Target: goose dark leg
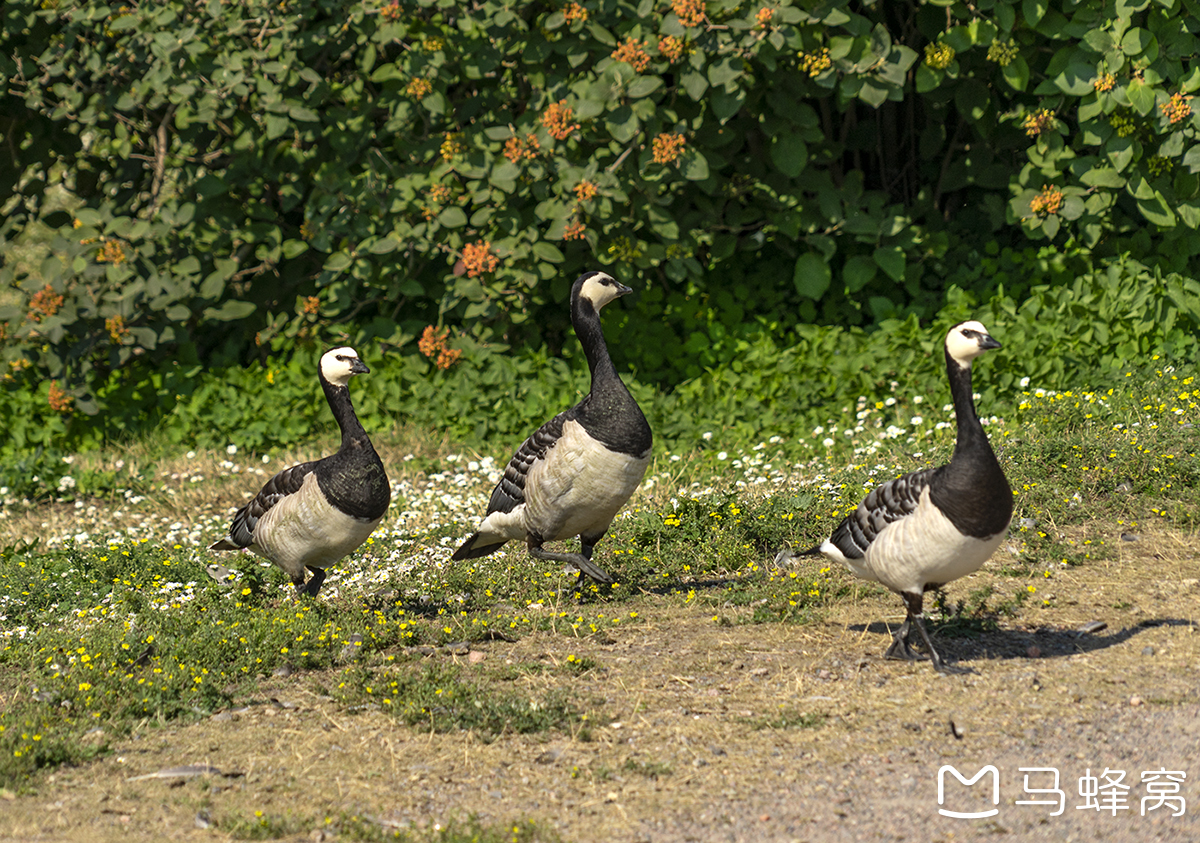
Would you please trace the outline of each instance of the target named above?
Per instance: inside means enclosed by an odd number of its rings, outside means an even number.
[[[561,562],[572,565],[580,572],[580,576],[586,575],[597,582],[604,584],[610,584],[615,581],[612,576],[591,562],[590,558],[592,551],[591,545],[584,545],[582,553],[555,552],[544,550],[541,541],[531,536],[527,543],[528,552],[535,558],[543,560]]]
[[[921,638],[929,653],[929,658],[933,667],[938,673],[948,675],[958,675],[974,673],[971,668],[947,664],[935,648],[924,624],[923,607],[923,594],[914,595],[906,593],[901,595],[906,604],[908,616],[904,625],[908,625],[910,619],[917,629]]]
[[[326,577],[326,573],[324,569],[310,567],[308,570],[312,571],[312,576],[303,587],[297,586],[298,592],[307,594],[314,597],[316,596]]]
[[[884,654],[885,659],[910,661],[923,661],[929,658],[919,653],[912,648],[909,639],[912,615],[906,613],[906,617],[904,622],[893,636],[892,644]]]

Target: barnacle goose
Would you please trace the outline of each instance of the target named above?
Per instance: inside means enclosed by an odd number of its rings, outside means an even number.
[[[968,669],[949,666],[934,649],[923,620],[923,593],[978,570],[1002,541],[1012,516],[1012,492],[975,411],[971,383],[972,360],[987,350],[1002,347],[979,321],[967,321],[950,328],[945,341],[945,358],[957,424],[957,442],[949,464],[908,474],[887,482],[871,492],[822,544],[795,555],[819,555],[841,563],[860,578],[879,582],[901,596],[908,612],[884,657],[911,661],[922,658],[910,647],[909,634],[914,624],[938,673],[966,673]]]
[[[325,570],[363,543],[382,519],[390,502],[390,487],[384,467],[353,408],[348,389],[350,377],[370,371],[351,347],[329,349],[320,359],[318,378],[343,437],[338,452],[319,460],[299,464],[280,471],[266,483],[256,497],[236,511],[228,535],[208,548],[221,551],[247,548],[282,568],[291,578],[298,594],[316,595],[326,577]],[[305,582],[308,570],[314,575]]]
[[[604,340],[599,313],[604,305],[632,290],[604,272],[590,271],[580,276],[573,284],[571,295],[572,324],[586,355],[591,375],[591,390],[578,404],[547,421],[518,448],[490,498],[487,514],[477,529],[452,555],[453,561],[477,558],[493,553],[510,540],[524,540],[532,557],[568,563],[597,582],[612,583],[614,578],[591,561],[593,549],[644,476],[650,457],[653,436],[643,413],[616,372]],[[544,543],[580,536],[581,553],[551,552],[542,548]]]

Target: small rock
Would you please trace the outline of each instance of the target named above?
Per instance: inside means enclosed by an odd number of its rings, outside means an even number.
[[[275,677],[286,677],[292,675],[293,671],[290,665],[285,663],[276,668],[275,669],[272,674]]]
[[[1128,481],[1123,481],[1114,488],[1118,493],[1127,494],[1133,491],[1133,485]]]
[[[1034,518],[1024,517],[1019,520],[1018,526],[1025,529],[1032,529],[1036,527],[1038,522]]]
[[[1151,656],[1155,655],[1156,651],[1153,646],[1148,645],[1142,649],[1141,655],[1146,656]]]
[[[232,585],[234,574],[229,568],[215,563],[206,565],[205,570],[208,575],[222,585],[227,587]]]
[[[1137,542],[1141,540],[1141,536],[1138,534],[1126,533],[1122,533],[1120,537],[1122,541],[1131,542]]]
[[[456,642],[445,645],[446,652],[452,655],[468,655],[470,648],[468,642]]]
[[[535,763],[542,764],[550,764],[558,760],[562,756],[562,751],[556,748],[552,748],[545,751],[535,758]]]
[[[769,669],[762,667],[756,668],[749,671],[749,675],[755,677],[762,677],[768,675]]]
[[[343,648],[339,654],[339,661],[345,662],[357,660],[363,654],[363,635],[355,633],[347,637],[347,643]]]
[[[195,815],[195,827],[201,829],[207,829],[211,827],[211,817],[207,811],[201,810]]]
[[[1102,631],[1107,628],[1107,623],[1102,621],[1094,620],[1086,623],[1077,628],[1077,632],[1081,634],[1090,634]]]
[[[1027,649],[1027,657],[1033,659],[1040,658],[1042,654],[1041,649],[1036,645],[1030,645]]]
[[[1139,696],[1135,695],[1130,698],[1129,704],[1134,707],[1143,705],[1143,699]]]
[[[468,655],[468,663],[473,664],[477,664],[486,659],[486,654],[480,651],[471,650]]]

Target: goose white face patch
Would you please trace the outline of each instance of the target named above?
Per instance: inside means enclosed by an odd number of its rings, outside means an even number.
[[[354,349],[349,347],[340,347],[328,351],[320,359],[320,371],[327,381],[338,386],[346,386],[354,374],[365,371],[365,367]]]
[[[952,359],[964,368],[970,365],[971,361],[988,349],[980,344],[980,339],[990,339],[990,335],[984,325],[977,321],[968,321],[953,327],[947,335],[945,345]]]
[[[580,290],[580,297],[589,300],[597,312],[608,303],[621,295],[621,287],[612,276],[602,272],[596,272],[584,282]]]

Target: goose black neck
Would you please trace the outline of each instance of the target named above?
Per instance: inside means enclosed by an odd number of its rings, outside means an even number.
[[[946,354],[947,372],[956,419],[957,433],[955,450],[952,459],[956,459],[973,451],[981,450],[991,454],[991,448],[976,411],[972,389],[972,368],[969,361],[965,366],[955,361],[947,349]]]
[[[341,432],[342,436],[341,448],[345,450],[355,444],[365,443],[369,446],[369,439],[353,408],[348,387],[334,384],[329,381],[321,373],[320,381],[328,403]]]
[[[604,338],[599,314],[589,300],[578,297],[572,304],[572,324],[585,353],[592,379],[593,389],[598,385],[615,382],[620,384]]]

